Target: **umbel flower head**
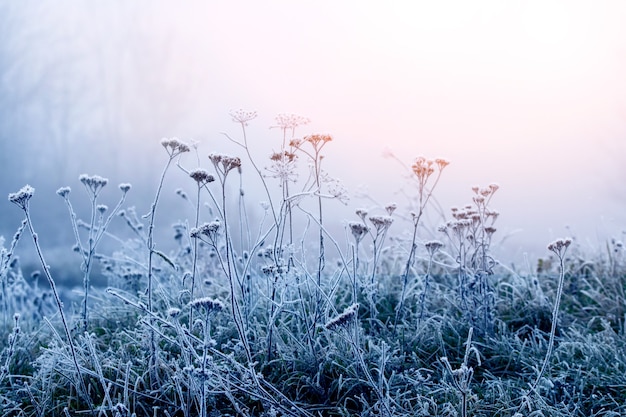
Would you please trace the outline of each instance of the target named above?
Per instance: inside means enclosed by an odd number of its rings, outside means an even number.
[[[215,238],[220,228],[221,224],[220,220],[216,220],[209,223],[204,223],[201,227],[191,229],[190,234],[190,238],[202,238],[203,235],[208,237],[212,239]]]
[[[547,249],[555,253],[559,258],[563,257],[567,249],[572,243],[572,238],[560,238],[550,243],[547,247]]]
[[[88,191],[94,195],[97,195],[102,189],[102,188],[108,184],[108,179],[102,177],[97,175],[90,176],[86,174],[81,174],[79,177],[80,182],[85,186]]]
[[[18,192],[14,193],[10,193],[8,196],[8,200],[24,210],[28,210],[28,203],[34,194],[34,188],[29,185],[25,185],[25,186],[21,188]]]
[[[228,155],[221,154],[215,153],[210,153],[209,158],[214,165],[216,169],[221,171],[225,175],[233,169],[241,169],[241,159],[238,157],[232,157]]]
[[[369,230],[369,229],[364,223],[360,222],[349,222],[348,226],[350,227],[351,232],[357,243],[358,244]]]
[[[278,128],[285,129],[294,129],[299,126],[308,124],[311,121],[308,118],[294,114],[281,113],[276,116],[275,120]]]
[[[190,177],[196,181],[200,186],[207,184],[214,181],[216,179],[205,170],[201,168],[196,168],[189,173]]]
[[[204,297],[195,299],[190,302],[191,307],[200,309],[204,309],[207,313],[218,312],[224,309],[224,304],[220,300],[214,299],[207,297]]]
[[[161,144],[166,150],[170,156],[173,157],[185,152],[189,152],[190,148],[187,144],[181,141],[177,138],[161,138]]]
[[[239,123],[243,125],[243,126],[247,126],[249,121],[254,119],[258,116],[256,111],[248,111],[241,109],[236,110],[231,110],[230,112],[233,122]]]
[[[56,191],[57,195],[61,196],[63,198],[67,198],[71,191],[71,188],[69,187],[61,187]]]

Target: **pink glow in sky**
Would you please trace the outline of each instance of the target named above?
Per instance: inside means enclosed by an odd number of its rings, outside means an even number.
[[[327,169],[342,179],[350,191],[365,185],[382,204],[403,198],[395,192],[404,186],[401,168],[381,155],[387,148],[408,164],[418,155],[450,159],[436,196],[444,209],[471,201],[471,185],[501,184],[492,206],[501,212],[498,230],[500,237],[516,231],[506,241],[510,251],[518,254],[526,250],[540,257],[547,241],[573,233],[597,246],[598,238],[620,236],[626,224],[626,58],[626,1],[405,1],[266,1],[73,3],[49,23],[51,31],[62,27],[113,68],[101,81],[122,79],[137,71],[152,84],[146,91],[119,92],[119,108],[137,111],[135,102],[142,94],[158,96],[143,113],[145,117],[125,120],[129,126],[144,126],[133,137],[151,147],[156,136],[194,137],[212,150],[221,148],[221,131],[233,130],[227,110],[240,107],[260,112],[250,129],[264,141],[278,140],[268,128],[278,112],[298,113],[313,120],[303,133],[328,132],[336,139],[327,148]],[[176,123],[167,123],[162,115],[177,113]],[[150,65],[150,53],[161,59],[158,65]]]

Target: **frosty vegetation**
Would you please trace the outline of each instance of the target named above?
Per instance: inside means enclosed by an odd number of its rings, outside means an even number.
[[[120,184],[111,206],[104,204],[102,191],[111,188],[106,177],[84,174],[77,179],[87,192],[91,210],[83,220],[73,208],[72,200],[79,197],[67,185],[56,191],[66,206],[75,237],[74,256],[83,273],[82,302],[64,306],[46,259],[29,208],[38,201],[34,188],[28,185],[7,198],[25,216],[11,241],[2,238],[0,266],[0,416],[343,416],[618,416],[626,414],[625,288],[626,278],[622,243],[612,240],[599,254],[582,254],[575,239],[560,239],[547,245],[545,257],[524,272],[506,267],[491,256],[499,213],[491,207],[499,185],[468,188],[468,203],[443,214],[439,228],[422,222],[449,161],[416,157],[407,169],[411,179],[407,202],[365,209],[356,207],[339,237],[326,229],[335,204],[351,204],[341,182],[324,170],[324,159],[334,140],[329,134],[301,134],[309,119],[289,114],[278,115],[275,126],[282,136],[271,155],[258,157],[249,150],[247,126],[257,113],[240,110],[231,113],[237,131],[224,137],[242,150],[237,157],[216,152],[202,156],[195,146],[175,138],[163,139],[163,166],[152,199],[139,208],[126,207],[126,195],[134,191],[129,183]],[[160,221],[160,207],[168,174],[177,169],[189,176],[187,189],[177,191],[181,205],[192,206],[194,215],[172,227]],[[42,271],[24,275],[16,251],[18,242],[31,240]],[[241,176],[255,177],[264,193],[259,216],[259,201],[248,201]],[[170,227],[176,250],[163,252],[154,231]],[[134,238],[120,238],[109,231],[112,221],[127,225]],[[108,277],[108,288],[94,288],[90,281],[96,267]],[[117,242],[118,250],[107,254],[98,249],[104,239]]]

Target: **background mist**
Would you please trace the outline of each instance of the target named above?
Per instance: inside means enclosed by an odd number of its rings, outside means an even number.
[[[497,225],[499,239],[506,238],[496,255],[513,263],[545,255],[545,244],[555,237],[574,234],[586,249],[599,250],[605,238],[621,238],[626,219],[623,208],[626,153],[626,4],[618,1],[588,2],[527,1],[431,2],[332,2],[248,1],[221,2],[113,1],[0,1],[0,194],[7,195],[28,182],[37,189],[32,205],[44,243],[68,252],[73,242],[66,209],[54,190],[63,185],[73,186],[77,206],[82,199],[78,177],[81,173],[100,174],[113,183],[132,182],[129,204],[147,212],[165,156],[159,138],[172,136],[197,141],[203,166],[208,167],[208,152],[238,153],[221,132],[237,135],[239,131],[227,113],[234,108],[257,110],[260,116],[250,123],[251,145],[261,159],[280,147],[280,131],[269,129],[277,113],[296,113],[312,119],[299,133],[331,133],[335,139],[326,147],[326,170],[341,179],[353,197],[348,208],[337,205],[337,226],[353,216],[354,208],[375,206],[371,200],[358,197],[365,193],[382,205],[395,200],[401,209],[409,193],[402,166],[382,154],[391,151],[409,166],[416,156],[443,157],[451,161],[436,192],[437,201],[444,210],[471,202],[471,186],[497,182],[501,187],[491,205],[502,213]],[[186,180],[179,172],[167,183],[166,222],[189,216],[173,191]],[[22,217],[6,199],[0,206],[0,234],[10,238]],[[114,186],[104,196],[112,206],[118,196]],[[254,201],[256,184],[251,182],[248,201]],[[442,220],[433,212],[430,217],[434,227]],[[185,161],[191,168],[198,164],[192,155]]]

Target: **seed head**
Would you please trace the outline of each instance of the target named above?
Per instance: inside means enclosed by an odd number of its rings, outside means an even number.
[[[358,311],[359,305],[358,303],[354,303],[348,307],[339,315],[328,321],[325,326],[327,330],[335,330],[349,325],[353,322],[356,317]]]
[[[348,226],[357,243],[358,244],[369,230],[369,229],[366,225],[361,222],[349,222]]]
[[[563,257],[567,249],[572,242],[572,238],[560,238],[550,243],[547,247],[547,249],[555,253],[559,258]]]
[[[397,204],[395,203],[391,203],[386,206],[385,207],[386,212],[387,210],[388,215],[392,215],[393,213],[397,208]]]
[[[294,129],[299,126],[308,124],[311,121],[308,118],[294,114],[288,114],[282,113],[277,115],[275,119],[276,123],[276,127],[283,129]]]
[[[131,188],[132,187],[130,183],[120,183],[118,187],[123,193],[127,193]]]
[[[88,192],[89,192],[95,196],[102,190],[102,188],[108,184],[108,179],[102,177],[97,175],[90,176],[86,174],[81,174],[79,177],[79,181],[84,185]]]
[[[201,227],[191,229],[190,236],[193,238],[199,238],[203,235],[208,237],[214,239],[219,230],[221,223],[218,219],[209,223],[204,223]]]
[[[71,188],[69,187],[60,187],[56,192],[58,195],[64,198],[67,198],[71,191]]]
[[[425,246],[431,256],[444,246],[443,245],[440,241],[433,240],[435,241],[430,241],[425,243]]]
[[[393,218],[390,216],[378,215],[380,216],[373,216],[369,217],[370,222],[373,224],[377,231],[378,232],[379,232],[389,227],[393,222]]]
[[[197,182],[199,186],[201,186],[209,183],[214,181],[215,180],[213,176],[211,175],[205,170],[201,168],[197,168],[197,169],[192,170],[189,175],[193,179]]]
[[[412,166],[413,173],[416,175],[420,184],[425,184],[427,180],[434,171],[433,165],[433,161],[420,156],[416,158]]]
[[[224,175],[233,169],[241,169],[241,161],[239,157],[233,157],[223,154],[213,153],[209,155],[209,158],[216,168],[217,169],[221,169],[221,171]]]
[[[330,135],[324,134],[312,134],[314,135],[309,135],[304,137],[304,141],[311,143],[314,147],[316,147],[321,144],[322,145],[328,142],[332,141],[332,137]]]
[[[196,308],[203,308],[208,313],[214,312],[218,312],[224,309],[224,305],[221,301],[207,297],[202,297],[194,300],[190,302],[191,307]]]
[[[368,215],[368,211],[366,209],[360,208],[356,210],[356,215],[360,217],[364,222],[367,215]]]
[[[436,160],[435,158],[435,163],[436,163],[440,171],[450,164],[450,162],[442,158],[437,158]]]
[[[492,227],[493,226],[489,226],[484,229],[484,230],[488,237],[490,237],[496,232],[496,228]]]
[[[258,116],[256,111],[248,111],[241,109],[231,110],[230,115],[232,118],[233,122],[239,123],[243,125],[243,126],[247,126],[249,121],[254,119]]]
[[[185,152],[189,152],[190,148],[187,144],[174,137],[175,138],[165,138],[161,139],[161,144],[166,150],[171,158]]]
[[[8,196],[8,200],[13,203],[17,205],[25,211],[28,207],[28,203],[34,194],[34,188],[29,185],[25,185],[25,186],[21,188],[18,192],[14,193],[10,193]]]

